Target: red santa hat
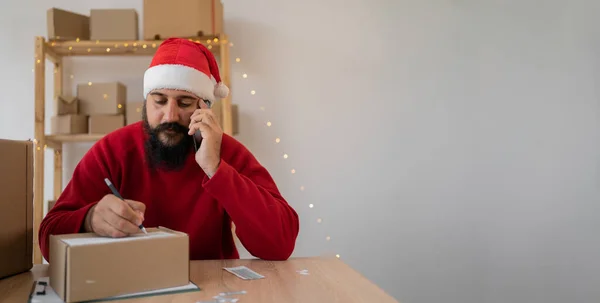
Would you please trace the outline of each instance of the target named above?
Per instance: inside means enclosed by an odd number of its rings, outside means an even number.
[[[144,99],[152,90],[163,89],[175,89],[187,91],[194,94],[200,98],[214,102],[218,98],[224,98],[228,96],[229,92],[229,88],[222,83],[219,73],[218,66],[212,53],[202,44],[180,38],[169,38],[162,43],[158,48],[150,64],[149,68],[145,71],[143,83],[144,95]]]

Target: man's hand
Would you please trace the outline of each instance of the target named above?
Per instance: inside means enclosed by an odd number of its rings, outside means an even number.
[[[138,226],[144,221],[145,204],[131,200],[122,200],[111,194],[107,194],[99,202],[88,211],[85,221],[85,229],[89,232],[94,232],[100,236],[117,237],[121,237],[142,232]]]
[[[195,135],[196,130],[200,131],[202,140],[199,148],[195,156],[196,161],[210,179],[216,172],[220,163],[220,151],[223,132],[218,122],[218,120],[212,110],[203,108],[204,109],[198,109],[192,114],[189,129],[189,135]],[[200,139],[197,136],[196,139]]]

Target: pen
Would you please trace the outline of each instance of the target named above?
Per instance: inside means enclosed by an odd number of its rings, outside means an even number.
[[[108,178],[104,178],[105,182],[111,190],[115,196],[124,201],[123,197],[120,194],[109,179]],[[141,223],[138,227],[146,234],[147,234],[147,232],[145,228]]]

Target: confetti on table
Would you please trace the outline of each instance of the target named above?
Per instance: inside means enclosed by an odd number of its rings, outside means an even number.
[[[309,273],[307,269],[305,269],[296,271],[298,273],[302,275],[309,275]]]

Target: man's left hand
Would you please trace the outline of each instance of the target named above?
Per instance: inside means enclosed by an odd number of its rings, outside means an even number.
[[[198,164],[210,179],[216,172],[220,163],[220,151],[223,132],[219,124],[216,116],[211,109],[197,109],[192,115],[188,134],[195,136],[196,130],[199,130],[202,138],[198,151],[196,152],[195,159]],[[200,141],[198,137],[195,138]]]

